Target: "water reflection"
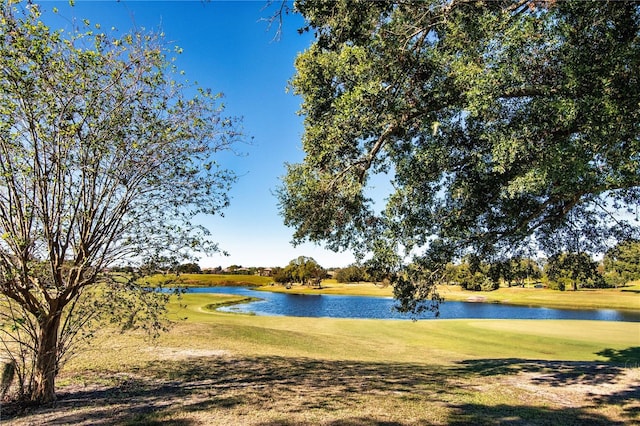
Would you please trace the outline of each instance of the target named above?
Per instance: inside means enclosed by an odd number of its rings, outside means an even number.
[[[207,288],[190,288],[186,291],[193,293],[212,293],[235,294],[260,298],[260,301],[221,308],[220,311],[250,313],[268,316],[316,317],[378,319],[412,319],[410,315],[402,314],[394,310],[395,302],[392,298],[330,295],[298,295],[282,293],[261,292],[241,287],[209,287]],[[607,309],[596,310],[558,309],[497,304],[447,301],[441,305],[439,318],[447,319],[462,318],[507,319],[567,319],[640,322],[640,311],[622,311]],[[436,317],[433,313],[427,312],[417,318],[422,319],[431,319]]]

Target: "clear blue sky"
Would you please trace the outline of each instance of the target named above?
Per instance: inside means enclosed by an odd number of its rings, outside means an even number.
[[[88,19],[106,31],[113,27],[124,33],[132,28],[161,29],[171,46],[178,45],[184,50],[178,57],[178,67],[186,72],[186,78],[214,91],[224,93],[227,115],[243,117],[243,130],[253,138],[251,145],[237,145],[237,150],[246,154],[242,156],[224,156],[223,165],[235,171],[240,177],[231,192],[231,206],[224,211],[224,217],[203,217],[203,223],[213,233],[213,238],[230,256],[215,255],[200,261],[202,267],[228,266],[233,264],[245,266],[285,266],[292,259],[300,255],[314,257],[323,267],[346,266],[354,261],[349,253],[336,254],[311,244],[292,247],[290,242],[293,231],[282,224],[274,192],[285,170],[284,163],[302,161],[301,137],[303,130],[303,118],[296,115],[301,99],[285,91],[288,80],[294,75],[294,58],[311,44],[312,38],[310,34],[298,35],[297,30],[304,22],[299,15],[287,15],[280,41],[274,41],[275,29],[268,31],[267,23],[260,19],[270,16],[272,10],[263,10],[267,1],[131,1],[100,1],[78,0],[72,9],[67,2],[41,1],[41,8],[52,27],[69,26],[72,20]],[[58,17],[48,20],[53,7],[59,8]]]

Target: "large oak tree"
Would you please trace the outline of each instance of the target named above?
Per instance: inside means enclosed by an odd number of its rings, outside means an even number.
[[[215,164],[216,152],[227,149],[238,137],[235,120],[225,118],[216,94],[176,81],[177,72],[160,34],[137,32],[119,34],[114,30],[105,32],[87,21],[72,33],[51,30],[41,21],[37,6],[2,3],[0,9],[0,292],[5,298],[2,318],[15,321],[2,324],[5,336],[15,337],[19,348],[3,341],[10,351],[27,350],[21,354],[32,362],[33,382],[21,383],[26,396],[41,403],[55,399],[55,381],[61,358],[70,341],[92,316],[93,310],[108,307],[128,310],[123,319],[130,326],[138,320],[156,320],[151,310],[160,307],[154,294],[129,282],[124,285],[103,272],[106,267],[126,261],[147,264],[152,257],[189,258],[195,251],[215,247],[208,239],[206,230],[194,224],[193,217],[199,214],[214,214],[227,205],[227,188],[234,180],[233,174]],[[114,287],[126,287],[117,305],[113,303]],[[141,296],[142,304],[133,301],[133,295]],[[90,293],[95,303],[86,305]]]
[[[308,20],[307,30],[315,32],[315,42],[297,58],[292,90],[302,97],[304,162],[289,165],[278,195],[285,223],[295,229],[294,240],[324,242],[332,249],[374,253],[370,263],[392,279],[403,310],[420,308],[416,301],[429,299],[447,261],[471,253],[493,260],[518,254],[599,251],[616,239],[638,235],[638,220],[623,213],[638,204],[640,196],[640,6],[639,2],[502,0],[496,1],[447,0],[375,2],[364,1],[297,1],[294,7]],[[390,181],[384,209],[375,206],[371,189],[384,176]]]

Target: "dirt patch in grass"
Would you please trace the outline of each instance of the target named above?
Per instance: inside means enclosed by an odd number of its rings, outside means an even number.
[[[225,350],[207,349],[197,349],[165,347],[154,346],[147,348],[146,352],[151,352],[161,360],[180,360],[192,358],[225,356],[230,355],[230,352]]]
[[[96,384],[74,385],[60,389],[58,402],[53,407],[10,411],[11,407],[3,407],[3,424],[20,425],[114,425],[118,424],[209,425],[423,425],[507,424],[512,425],[581,424],[602,425],[631,424],[640,420],[640,369],[590,362],[560,362],[513,359],[470,360],[448,365],[409,363],[326,360],[312,358],[271,356],[261,357],[238,356],[225,352],[183,352],[176,348],[165,348],[156,352],[157,357],[139,368],[116,376],[114,385],[102,386]]]

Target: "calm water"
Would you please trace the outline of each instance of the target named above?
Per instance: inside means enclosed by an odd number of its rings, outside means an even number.
[[[393,309],[395,302],[392,298],[328,295],[297,295],[256,291],[241,287],[210,287],[206,288],[188,288],[187,293],[213,293],[236,294],[263,299],[256,302],[225,307],[219,310],[229,312],[253,313],[257,315],[272,316],[355,318],[386,319],[411,319],[411,316],[402,314]],[[615,321],[640,322],[640,311],[594,310],[574,310],[494,304],[449,301],[442,304],[440,308],[440,318],[533,319],[569,319]],[[428,311],[419,317],[425,319],[436,317]]]

